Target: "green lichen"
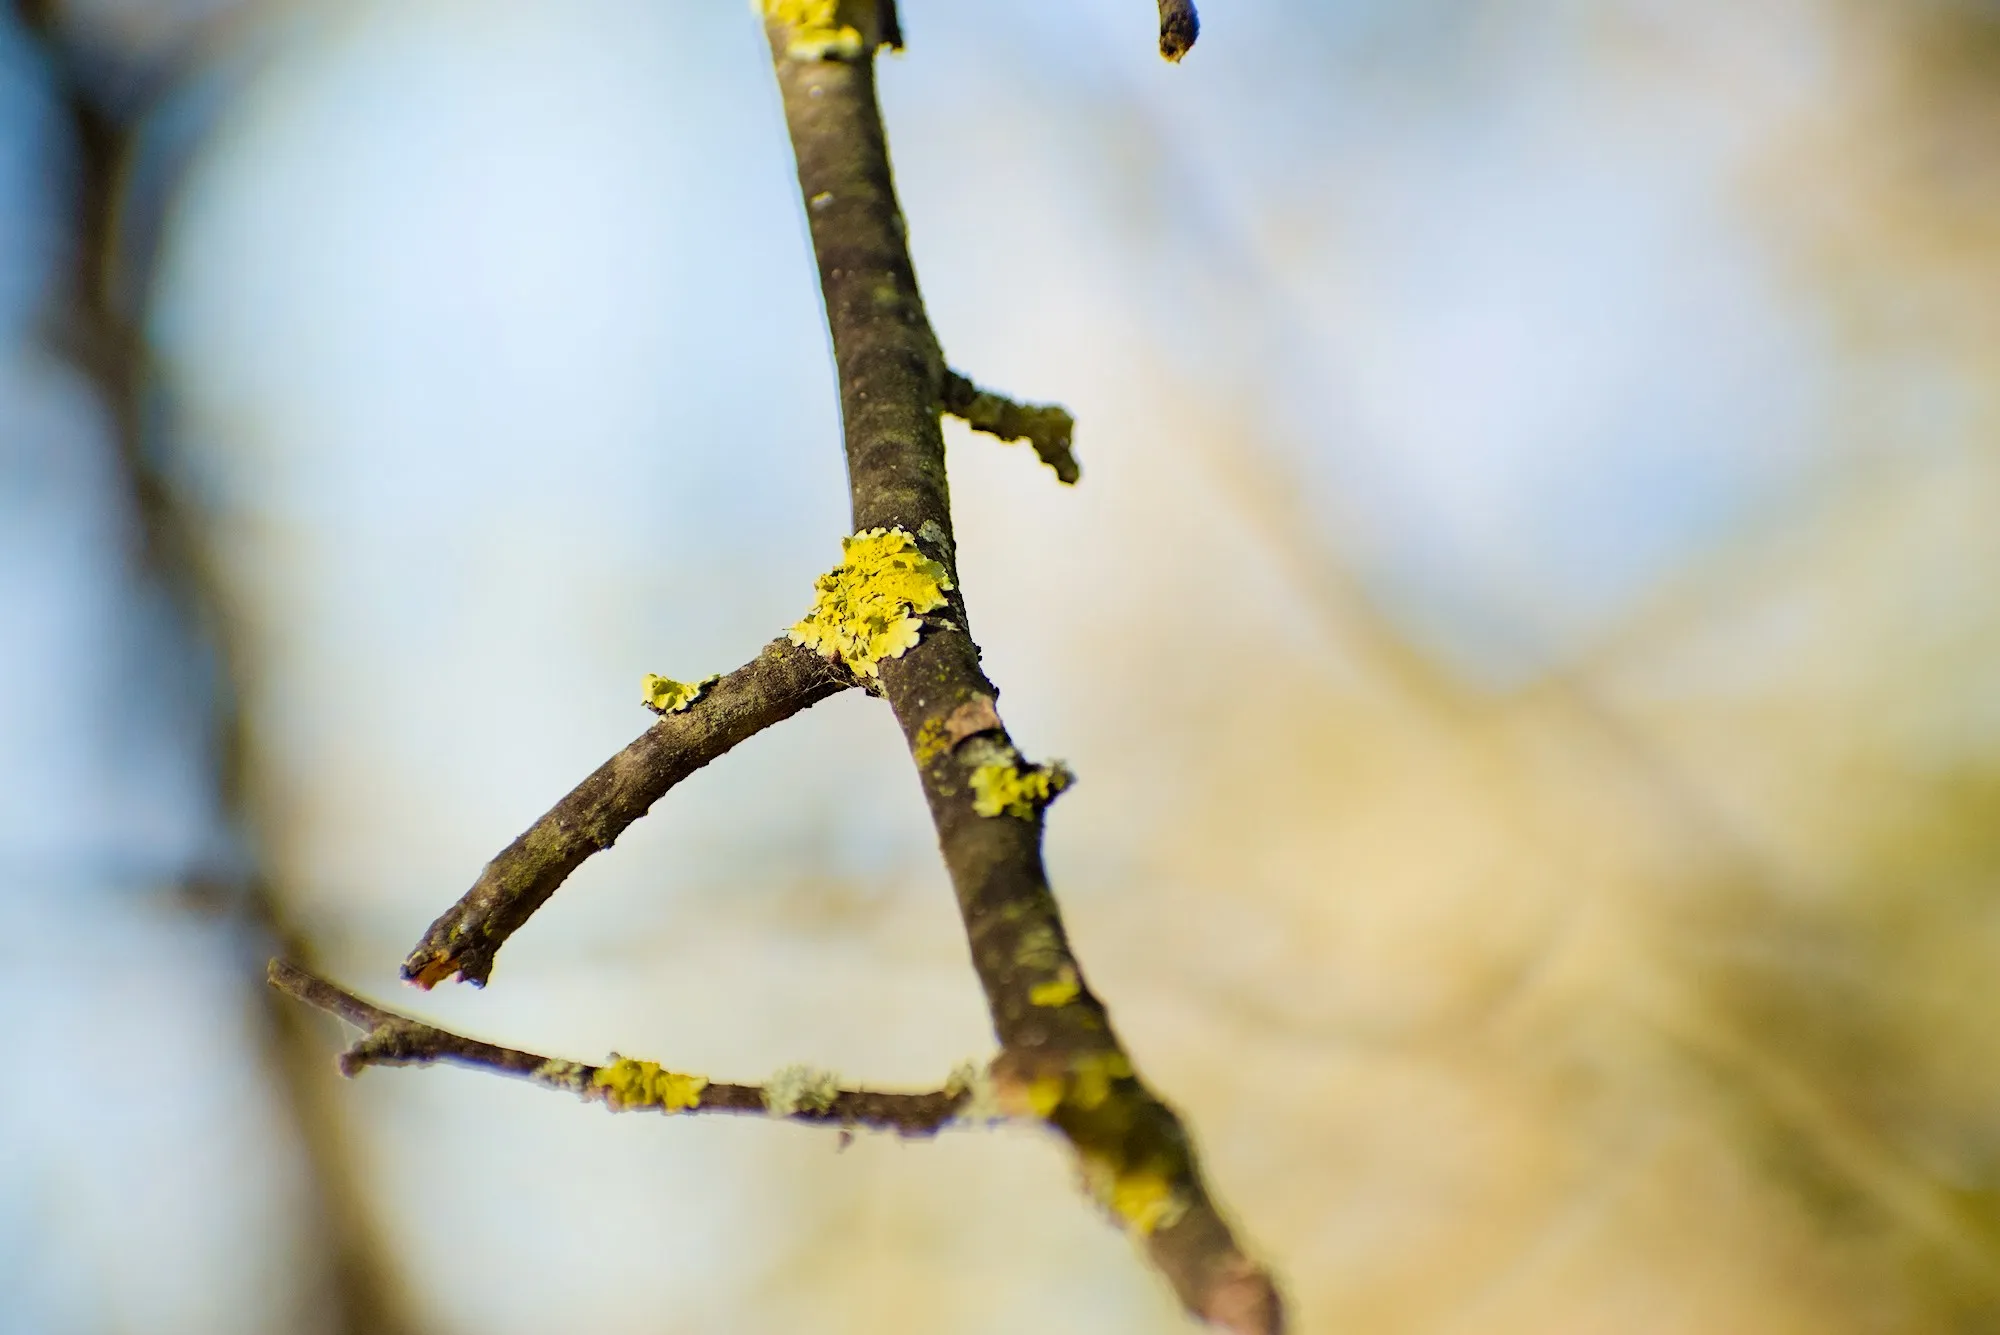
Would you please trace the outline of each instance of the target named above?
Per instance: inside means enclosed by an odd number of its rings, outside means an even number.
[[[922,554],[909,532],[896,528],[875,528],[843,539],[843,563],[817,579],[813,610],[787,632],[791,642],[843,663],[860,678],[877,678],[881,661],[900,657],[919,642],[924,614],[946,605],[945,592],[954,586],[943,566]]]
[[[1073,777],[1065,766],[1059,762],[1047,767],[1031,767],[1024,771],[1009,763],[987,764],[977,767],[970,778],[975,795],[974,811],[983,818],[1007,815],[1030,819],[1073,782]]]
[[[603,1090],[603,1101],[614,1111],[654,1109],[670,1113],[699,1107],[701,1094],[709,1082],[706,1077],[669,1071],[654,1062],[615,1058],[594,1073],[590,1083],[592,1090]]]
[[[767,1109],[773,1116],[784,1117],[801,1112],[825,1113],[832,1108],[840,1092],[838,1076],[833,1072],[797,1063],[779,1070],[764,1084],[763,1097]]]
[[[704,694],[708,688],[721,679],[721,674],[714,674],[695,682],[684,682],[650,673],[643,676],[642,691],[646,707],[661,715],[683,712]]]
[[[761,0],[760,9],[765,21],[783,25],[787,30],[786,56],[796,60],[851,59],[863,53],[862,33],[852,25],[841,21],[840,0]]]

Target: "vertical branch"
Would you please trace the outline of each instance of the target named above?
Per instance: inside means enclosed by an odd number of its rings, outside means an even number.
[[[154,459],[147,434],[148,359],[139,317],[154,255],[126,253],[120,221],[136,126],[105,107],[87,85],[55,5],[25,4],[24,20],[41,35],[55,72],[75,166],[67,267],[48,318],[51,342],[93,385],[108,417],[116,462],[134,513],[135,573],[169,600],[184,647],[206,646],[214,664],[208,702],[208,735],[217,767],[217,805],[237,826],[249,820],[243,795],[251,752],[233,687],[236,652],[225,633],[215,581],[192,522]],[[342,1335],[400,1335],[415,1330],[357,1185],[349,1148],[326,1094],[330,1076],[300,1013],[262,987],[254,994],[264,1059],[274,1071],[281,1115],[294,1127],[309,1174],[311,1223],[328,1253],[329,1327]],[[303,944],[285,921],[279,897],[254,869],[230,898],[248,929],[295,959],[303,956]],[[191,908],[217,899],[197,875],[180,887]]]
[[[983,673],[960,591],[906,656],[881,663],[881,683],[917,765],[1001,1049],[994,1075],[1018,1110],[1041,1118],[1068,1140],[1098,1201],[1140,1240],[1190,1311],[1231,1330],[1261,1335],[1282,1329],[1282,1309],[1272,1277],[1240,1247],[1203,1181],[1190,1136],[1174,1112],[1139,1077],[1068,944],[1041,858],[1042,808],[997,810],[979,800],[979,778],[1025,767],[992,708],[997,691]],[[768,30],[834,346],[855,529],[900,528],[955,574],[955,556],[941,426],[947,371],[918,290],[894,187],[871,64],[879,33],[870,4],[840,5],[841,25],[826,22],[832,7],[765,0]]]

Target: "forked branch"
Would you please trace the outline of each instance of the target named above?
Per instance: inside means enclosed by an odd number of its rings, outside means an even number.
[[[855,533],[840,570],[822,578],[813,616],[681,712],[670,714],[590,778],[490,864],[470,893],[436,922],[403,969],[424,987],[455,973],[477,984],[488,976],[495,951],[577,864],[610,842],[680,779],[741,740],[865,676],[895,713],[918,770],[1001,1050],[982,1078],[995,1110],[1048,1126],[1069,1142],[1090,1193],[1143,1246],[1191,1312],[1241,1335],[1277,1335],[1284,1316],[1273,1278],[1241,1248],[1204,1182],[1187,1128],[1141,1078],[1069,945],[1041,857],[1044,808],[1069,780],[1063,767],[1031,765],[1009,739],[979,659],[957,574],[940,415],[961,412],[979,427],[1029,439],[1072,482],[1068,414],[988,396],[946,367],[917,290],[874,87],[874,52],[898,37],[887,0],[761,0],[835,351]],[[815,1083],[809,1106],[789,1088],[723,1084],[624,1059],[596,1068],[471,1040],[380,1008],[290,966],[273,964],[273,983],[367,1031],[341,1060],[349,1072],[370,1064],[456,1062],[537,1080],[620,1106],[679,1111],[781,1111],[800,1120],[845,1121],[925,1135],[962,1113],[973,1098],[970,1077],[927,1095],[885,1095]],[[1195,36],[1192,5],[1162,0],[1162,52],[1177,59]],[[845,658],[838,667],[799,642]]]
[[[1190,1311],[1234,1331],[1264,1335],[1282,1328],[1282,1308],[1271,1276],[1241,1249],[1203,1181],[1190,1138],[1175,1113],[1142,1081],[1070,948],[1041,857],[1042,805],[988,802],[997,778],[1030,771],[992,707],[998,691],[983,673],[957,575],[940,415],[946,404],[948,373],[918,291],[875,92],[870,4],[841,5],[838,15],[859,28],[859,41],[830,45],[789,0],[766,0],[767,26],[834,346],[843,415],[854,529],[912,533],[951,575],[952,605],[907,654],[880,664],[881,684],[917,764],[1002,1052],[994,1073],[1022,1105],[1067,1137],[1095,1194],[1140,1239]],[[967,733],[968,713],[982,725]]]

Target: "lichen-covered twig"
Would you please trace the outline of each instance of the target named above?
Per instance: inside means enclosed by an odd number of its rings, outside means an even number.
[[[473,886],[433,924],[403,964],[402,976],[426,988],[454,974],[482,986],[489,976],[498,950],[584,860],[609,846],[673,786],[751,736],[854,684],[853,676],[820,656],[779,638],[743,667],[701,687],[698,700],[663,715],[646,731],[590,775],[483,868]]]
[[[1061,482],[1074,486],[1081,474],[1072,449],[1074,419],[1068,411],[1057,405],[1025,405],[979,387],[966,377],[947,368],[942,385],[942,404],[945,411],[967,422],[974,429],[1008,441],[1027,440],[1041,460],[1053,470]]]
[[[1142,1082],[1070,949],[1041,860],[1042,807],[981,813],[972,776],[986,767],[1023,765],[992,706],[997,691],[982,672],[960,588],[952,588],[947,606],[908,652],[879,664],[880,684],[916,760],[1002,1052],[992,1069],[1006,1097],[1066,1137],[1094,1194],[1144,1246],[1190,1311],[1243,1335],[1267,1335],[1282,1329],[1282,1306],[1269,1273],[1241,1249],[1204,1184],[1190,1139],[1175,1113]],[[893,182],[873,76],[874,38],[866,4],[841,4],[837,13],[857,39],[836,50],[801,25],[790,0],[764,0],[767,25],[833,340],[842,406],[854,528],[899,530],[916,536],[958,585],[940,417],[948,373],[919,295]]]
[[[1192,48],[1199,34],[1199,23],[1194,0],[1158,0],[1159,22],[1159,47],[1161,55],[1170,62],[1178,62]]]
[[[272,986],[364,1032],[338,1059],[342,1073],[352,1077],[368,1066],[454,1064],[518,1077],[623,1111],[760,1114],[797,1122],[878,1129],[910,1137],[931,1136],[956,1120],[969,1125],[988,1120],[974,1104],[982,1077],[963,1069],[938,1090],[918,1093],[882,1092],[842,1088],[834,1076],[802,1067],[788,1068],[762,1084],[735,1084],[668,1070],[655,1063],[617,1057],[600,1066],[552,1058],[463,1036],[381,1007],[286,961],[273,959],[267,973]]]

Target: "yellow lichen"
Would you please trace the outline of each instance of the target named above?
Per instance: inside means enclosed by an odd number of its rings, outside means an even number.
[[[604,1090],[604,1101],[612,1110],[655,1109],[670,1113],[699,1107],[701,1093],[709,1083],[706,1077],[669,1071],[654,1062],[618,1058],[596,1071],[591,1080],[591,1088]]]
[[[1102,1106],[1109,1098],[1113,1082],[1134,1075],[1129,1060],[1121,1053],[1113,1051],[1080,1056],[1071,1063],[1071,1076],[1065,1102],[1079,1110],[1090,1111]]]
[[[816,598],[811,612],[787,632],[791,642],[842,662],[859,677],[877,678],[881,660],[900,657],[919,641],[924,614],[946,605],[945,591],[953,587],[944,566],[925,556],[905,530],[876,528],[843,539],[843,563],[816,580]]]
[[[946,719],[933,716],[920,725],[913,748],[913,756],[919,766],[926,766],[950,749]]]
[[[761,12],[766,21],[783,25],[787,30],[786,54],[794,60],[851,59],[862,54],[863,36],[855,26],[841,21],[839,0],[761,0]]]
[[[1064,964],[1055,979],[1033,985],[1029,991],[1029,999],[1032,1005],[1039,1007],[1059,1008],[1066,1005],[1080,994],[1079,981],[1073,967]]]
[[[1063,1101],[1067,1083],[1062,1075],[1043,1075],[1037,1077],[1027,1084],[1025,1091],[1026,1102],[1035,1117],[1045,1119],[1052,1115]]]
[[[970,778],[975,795],[974,811],[982,817],[996,817],[1004,814],[1030,819],[1073,782],[1073,775],[1059,762],[1047,767],[1032,767],[1024,772],[1011,764],[988,764],[977,767]]]
[[[684,682],[650,673],[641,680],[645,707],[663,715],[684,711],[700,698],[710,686],[721,679],[721,674],[714,674],[695,682]]]
[[[1169,1176],[1154,1166],[1122,1167],[1114,1160],[1096,1155],[1085,1155],[1080,1158],[1079,1166],[1086,1190],[1103,1207],[1132,1231],[1144,1236],[1178,1221],[1187,1211],[1187,1201],[1177,1193]]]

